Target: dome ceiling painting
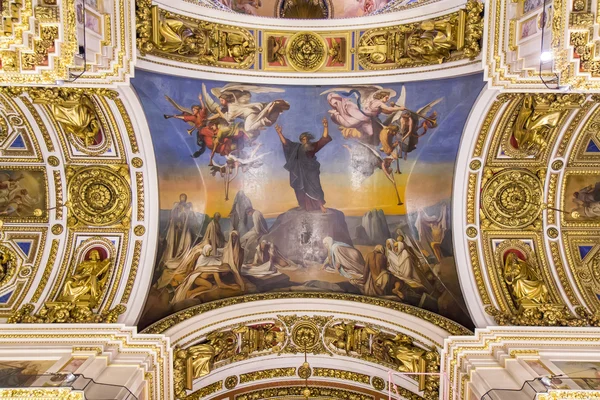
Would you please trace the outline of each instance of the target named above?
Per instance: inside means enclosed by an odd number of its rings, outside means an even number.
[[[140,324],[144,326],[183,308],[228,297],[267,292],[328,292],[357,294],[394,300],[437,312],[467,326],[472,326],[459,287],[453,255],[450,208],[453,168],[465,121],[483,85],[480,75],[428,82],[384,85],[326,86],[281,86],[195,80],[137,71],[132,82],[146,113],[155,149],[159,180],[160,221],[158,250],[153,283]]]
[[[401,10],[435,2],[435,0],[195,0],[197,4],[213,8],[254,16],[277,18],[306,19],[323,19],[360,17]]]

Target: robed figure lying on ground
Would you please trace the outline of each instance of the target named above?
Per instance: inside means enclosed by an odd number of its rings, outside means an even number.
[[[328,133],[328,122],[325,117],[322,121],[324,130],[321,138],[316,143],[310,142],[315,138],[311,133],[305,132],[300,135],[300,143],[291,141],[283,136],[282,128],[278,125],[275,127],[283,146],[284,155],[286,159],[286,163],[283,167],[290,172],[290,186],[295,190],[295,194],[300,208],[309,211],[313,211],[320,210],[324,213],[326,213],[324,194],[320,181],[320,164],[316,158],[316,153],[332,140]]]

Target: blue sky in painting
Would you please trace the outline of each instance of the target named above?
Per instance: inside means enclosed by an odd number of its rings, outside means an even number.
[[[166,94],[183,106],[188,107],[198,103],[198,97],[204,82],[208,88],[221,87],[227,82],[203,80],[172,76],[137,70],[132,83],[143,105],[150,128],[160,173],[207,164],[210,150],[197,160],[189,156],[196,148],[196,138],[187,134],[188,125],[183,121],[163,118],[163,114],[174,114],[178,112],[165,98]],[[409,159],[427,163],[453,163],[456,157],[464,125],[474,103],[484,85],[481,73],[457,78],[380,85],[400,92],[402,85],[406,86],[407,98],[406,106],[415,111],[440,96],[445,99],[434,108],[438,113],[438,127],[422,138],[416,150],[409,155]],[[288,86],[268,85],[285,89],[285,93],[269,93],[253,94],[252,102],[267,102],[278,99],[285,99],[292,107],[279,116],[278,123],[282,125],[285,136],[297,142],[300,132],[311,131],[318,139],[322,131],[321,121],[330,108],[325,96],[319,93],[336,86]],[[320,151],[319,156],[324,172],[338,172],[347,168],[348,152],[341,146],[346,142],[334,123],[330,122],[330,132],[334,142]],[[269,152],[269,164],[280,167],[285,163],[279,142],[273,126],[262,132],[258,141],[263,144],[261,152]]]

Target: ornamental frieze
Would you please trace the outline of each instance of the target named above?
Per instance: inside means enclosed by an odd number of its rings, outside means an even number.
[[[388,70],[433,65],[467,59],[474,60],[479,54],[483,28],[482,22],[483,4],[472,0],[467,3],[464,9],[439,17],[412,23],[364,30],[345,30],[327,32],[315,31],[281,31],[253,29],[214,23],[171,12],[152,4],[151,0],[137,0],[137,47],[144,60],[174,60],[176,67],[180,63],[235,69],[286,72],[338,72]]]

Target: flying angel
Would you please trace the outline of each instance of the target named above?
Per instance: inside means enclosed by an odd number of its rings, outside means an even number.
[[[327,100],[332,108],[329,112],[332,121],[338,125],[345,138],[355,138],[377,144],[379,140],[379,134],[384,126],[379,118],[380,113],[391,115],[406,108],[389,101],[397,95],[393,89],[385,89],[381,86],[373,85],[355,85],[346,87],[339,87],[323,91],[321,95],[327,94]]]
[[[251,103],[252,94],[269,93],[284,93],[283,89],[248,84],[230,83],[220,88],[214,88],[210,91],[218,100],[217,102],[208,92],[204,83],[202,86],[202,95],[208,110],[215,114],[208,118],[209,120],[214,119],[221,118],[231,124],[237,119],[243,120],[243,128],[247,136],[252,140],[256,139],[259,135],[260,131],[274,124],[282,112],[289,110],[290,106],[286,101],[279,99],[269,102],[257,102]]]
[[[358,141],[358,146],[353,146],[343,145],[350,152],[352,168],[364,179],[372,175],[376,169],[382,169],[386,177],[393,185],[399,205],[403,204],[398,191],[391,166],[394,158],[390,156],[383,157],[376,148],[368,144]]]
[[[224,178],[225,188],[225,201],[229,200],[228,196],[230,183],[237,177],[240,170],[245,173],[246,172],[253,168],[258,168],[263,165],[262,158],[270,153],[264,153],[256,156],[257,151],[263,145],[259,143],[253,150],[247,158],[241,158],[231,154],[226,155],[225,164],[221,165],[214,163],[211,167],[211,174],[215,177],[217,173]]]
[[[422,107],[415,112],[405,107],[406,97],[405,89],[403,86],[398,102],[398,106],[403,108],[403,111],[398,111],[388,117],[383,123],[384,127],[381,131],[379,137],[382,146],[381,149],[386,155],[391,156],[397,160],[397,173],[400,173],[399,166],[399,158],[406,160],[408,154],[416,149],[419,138],[425,135],[429,129],[437,127],[437,112],[432,111],[433,107],[442,101],[444,98],[439,98]]]

